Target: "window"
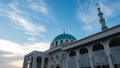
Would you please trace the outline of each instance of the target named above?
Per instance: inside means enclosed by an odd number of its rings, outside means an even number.
[[[57,40],[55,44],[56,44],[57,47],[58,45],[58,41]]]
[[[73,40],[70,41],[73,42]]]
[[[60,59],[58,54],[56,57],[56,60],[59,60]]]
[[[66,54],[64,54],[66,53],[62,54],[62,59],[66,58]]]
[[[63,40],[61,40],[60,43],[63,44]]]
[[[51,61],[54,61],[54,59],[55,58],[51,57]]]
[[[68,40],[65,41],[68,42]]]

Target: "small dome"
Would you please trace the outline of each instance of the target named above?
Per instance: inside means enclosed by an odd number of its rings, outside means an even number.
[[[56,47],[61,45],[65,43],[73,42],[76,41],[76,38],[73,36],[69,34],[63,33],[65,34],[61,34],[54,38],[51,44],[51,47],[50,48]]]
[[[56,37],[55,37],[53,41],[59,40],[62,39],[71,39],[75,40],[77,39],[73,36],[69,34],[64,34],[66,33],[62,34],[61,34]]]

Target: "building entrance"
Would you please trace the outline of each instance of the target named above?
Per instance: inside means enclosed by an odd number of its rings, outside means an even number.
[[[56,68],[60,68],[60,66],[56,66]]]

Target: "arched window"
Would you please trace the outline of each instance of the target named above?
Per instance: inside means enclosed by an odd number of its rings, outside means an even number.
[[[88,49],[86,47],[82,47],[82,49],[81,47],[79,51],[80,57],[80,68],[90,68],[90,61],[88,55],[89,57],[88,53]]]
[[[59,60],[60,58],[58,54],[56,57],[56,60]]]
[[[68,40],[65,41],[68,42]]]
[[[94,51],[100,50],[104,49],[103,45],[99,43],[98,43],[94,44],[94,45],[92,49]]]
[[[60,66],[56,66],[56,68],[60,68]]]
[[[42,60],[41,56],[38,56],[36,60],[37,62],[37,68],[41,68],[41,64]]]
[[[94,61],[94,64],[96,68],[109,68],[109,65],[107,57],[105,53],[104,46],[100,43],[95,43],[93,46],[92,51],[93,49],[93,55],[94,59],[93,57]]]
[[[80,49],[79,53],[81,54],[88,53],[88,52],[87,48],[84,47]]]
[[[60,44],[63,44],[63,40],[60,40]]]
[[[62,59],[61,64],[61,68],[66,68],[67,62],[66,57],[66,53],[64,53],[61,55]]]
[[[58,41],[55,42],[56,46],[58,46]]]
[[[70,41],[73,42],[73,40]]]
[[[69,54],[70,57],[76,56],[76,52],[75,51],[71,51]]]
[[[69,57],[69,68],[77,68],[77,64],[76,57],[76,52],[72,50],[71,52],[70,50]]]
[[[44,68],[48,68],[48,64],[49,60],[47,56],[44,61]]]
[[[115,37],[111,39],[109,43],[110,49],[112,54],[111,55],[113,62],[113,63],[115,67],[116,68],[120,68],[120,37]]]
[[[66,58],[66,54],[64,52],[62,55],[62,59]]]
[[[51,61],[54,61],[54,57],[51,57]]]

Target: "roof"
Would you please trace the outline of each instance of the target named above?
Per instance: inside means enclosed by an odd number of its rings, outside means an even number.
[[[65,34],[61,34],[56,37],[55,37],[53,41],[54,41],[62,39],[71,39],[75,40],[77,39],[73,36],[69,34],[63,33]]]

